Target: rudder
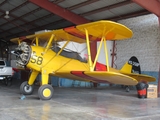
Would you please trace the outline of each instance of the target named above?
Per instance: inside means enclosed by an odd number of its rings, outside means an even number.
[[[122,72],[129,73],[134,73],[141,74],[141,70],[140,65],[138,59],[134,56],[133,56],[128,60],[129,61],[125,63],[125,64],[121,69]]]

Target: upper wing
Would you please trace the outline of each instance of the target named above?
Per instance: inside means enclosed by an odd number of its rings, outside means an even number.
[[[63,71],[59,72],[56,72],[56,75],[66,78],[79,80],[90,81],[96,82],[99,83],[103,83],[107,82],[115,84],[131,85],[135,85],[139,82],[137,80],[133,78],[123,74],[114,72],[98,71],[92,71],[94,72],[86,71]]]
[[[156,81],[156,78],[151,76],[141,74],[127,73],[122,73],[136,79],[137,81],[141,81],[154,82]]]
[[[28,36],[11,39],[11,41],[17,43],[17,41],[25,41],[23,40],[31,41],[35,40],[36,36],[39,40],[48,40],[53,33],[55,36],[54,41],[58,41],[56,42],[63,41],[67,41],[67,40],[80,43],[84,43],[86,42],[85,33],[85,29],[87,29],[89,34],[89,37],[91,41],[94,40],[100,40],[103,35],[107,40],[117,40],[124,39],[132,37],[132,33],[133,34],[131,30],[125,26],[121,24],[115,22],[104,20],[102,21],[100,21],[88,23],[72,27],[65,28],[63,29],[55,30],[47,32],[31,35]]]
[[[129,38],[131,38],[133,34],[131,30],[125,26],[121,24],[115,22],[104,20],[100,21],[94,22],[89,23],[76,26],[76,28],[84,33],[85,32],[84,28],[86,28],[87,29],[89,34],[95,37],[97,37],[102,38],[100,37],[105,36],[106,40],[119,40]]]

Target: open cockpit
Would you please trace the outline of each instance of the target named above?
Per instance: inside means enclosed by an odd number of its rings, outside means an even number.
[[[78,52],[72,51],[70,51],[62,50],[60,54],[61,55],[65,57],[75,59],[85,63],[87,63],[87,60],[86,59],[81,57]],[[57,47],[59,46],[55,46],[51,48],[53,49],[52,50],[57,53],[63,48]]]

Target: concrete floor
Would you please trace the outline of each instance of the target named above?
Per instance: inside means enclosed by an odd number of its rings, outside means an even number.
[[[55,87],[54,95],[52,99],[48,101],[43,101],[38,99],[37,90],[36,88],[34,94],[27,97],[23,100],[20,99],[21,95],[19,92],[19,85],[14,85],[7,87],[0,83],[0,120],[159,120],[160,116],[160,98],[154,99],[141,99],[137,98],[136,90],[132,90],[129,92],[125,92],[125,90],[119,87],[110,87],[96,88],[98,89],[92,88],[61,88]]]

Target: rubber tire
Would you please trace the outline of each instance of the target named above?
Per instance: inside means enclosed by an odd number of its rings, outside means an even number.
[[[6,79],[8,78],[4,79],[4,83],[7,87],[8,85],[8,79]]]
[[[6,78],[4,81],[5,85],[7,86],[11,86],[12,84],[12,78]]]
[[[31,95],[32,94],[34,90],[33,85],[28,85],[28,81],[24,81],[21,85],[20,88],[20,92],[25,95]],[[28,88],[32,90],[29,91],[25,91],[28,89],[25,87],[30,87]]]
[[[43,85],[39,87],[38,91],[38,95],[41,100],[50,100],[52,98],[54,90],[52,86],[47,84],[45,85]],[[50,91],[50,95],[47,97],[44,96],[43,93],[45,89],[49,89]]]

